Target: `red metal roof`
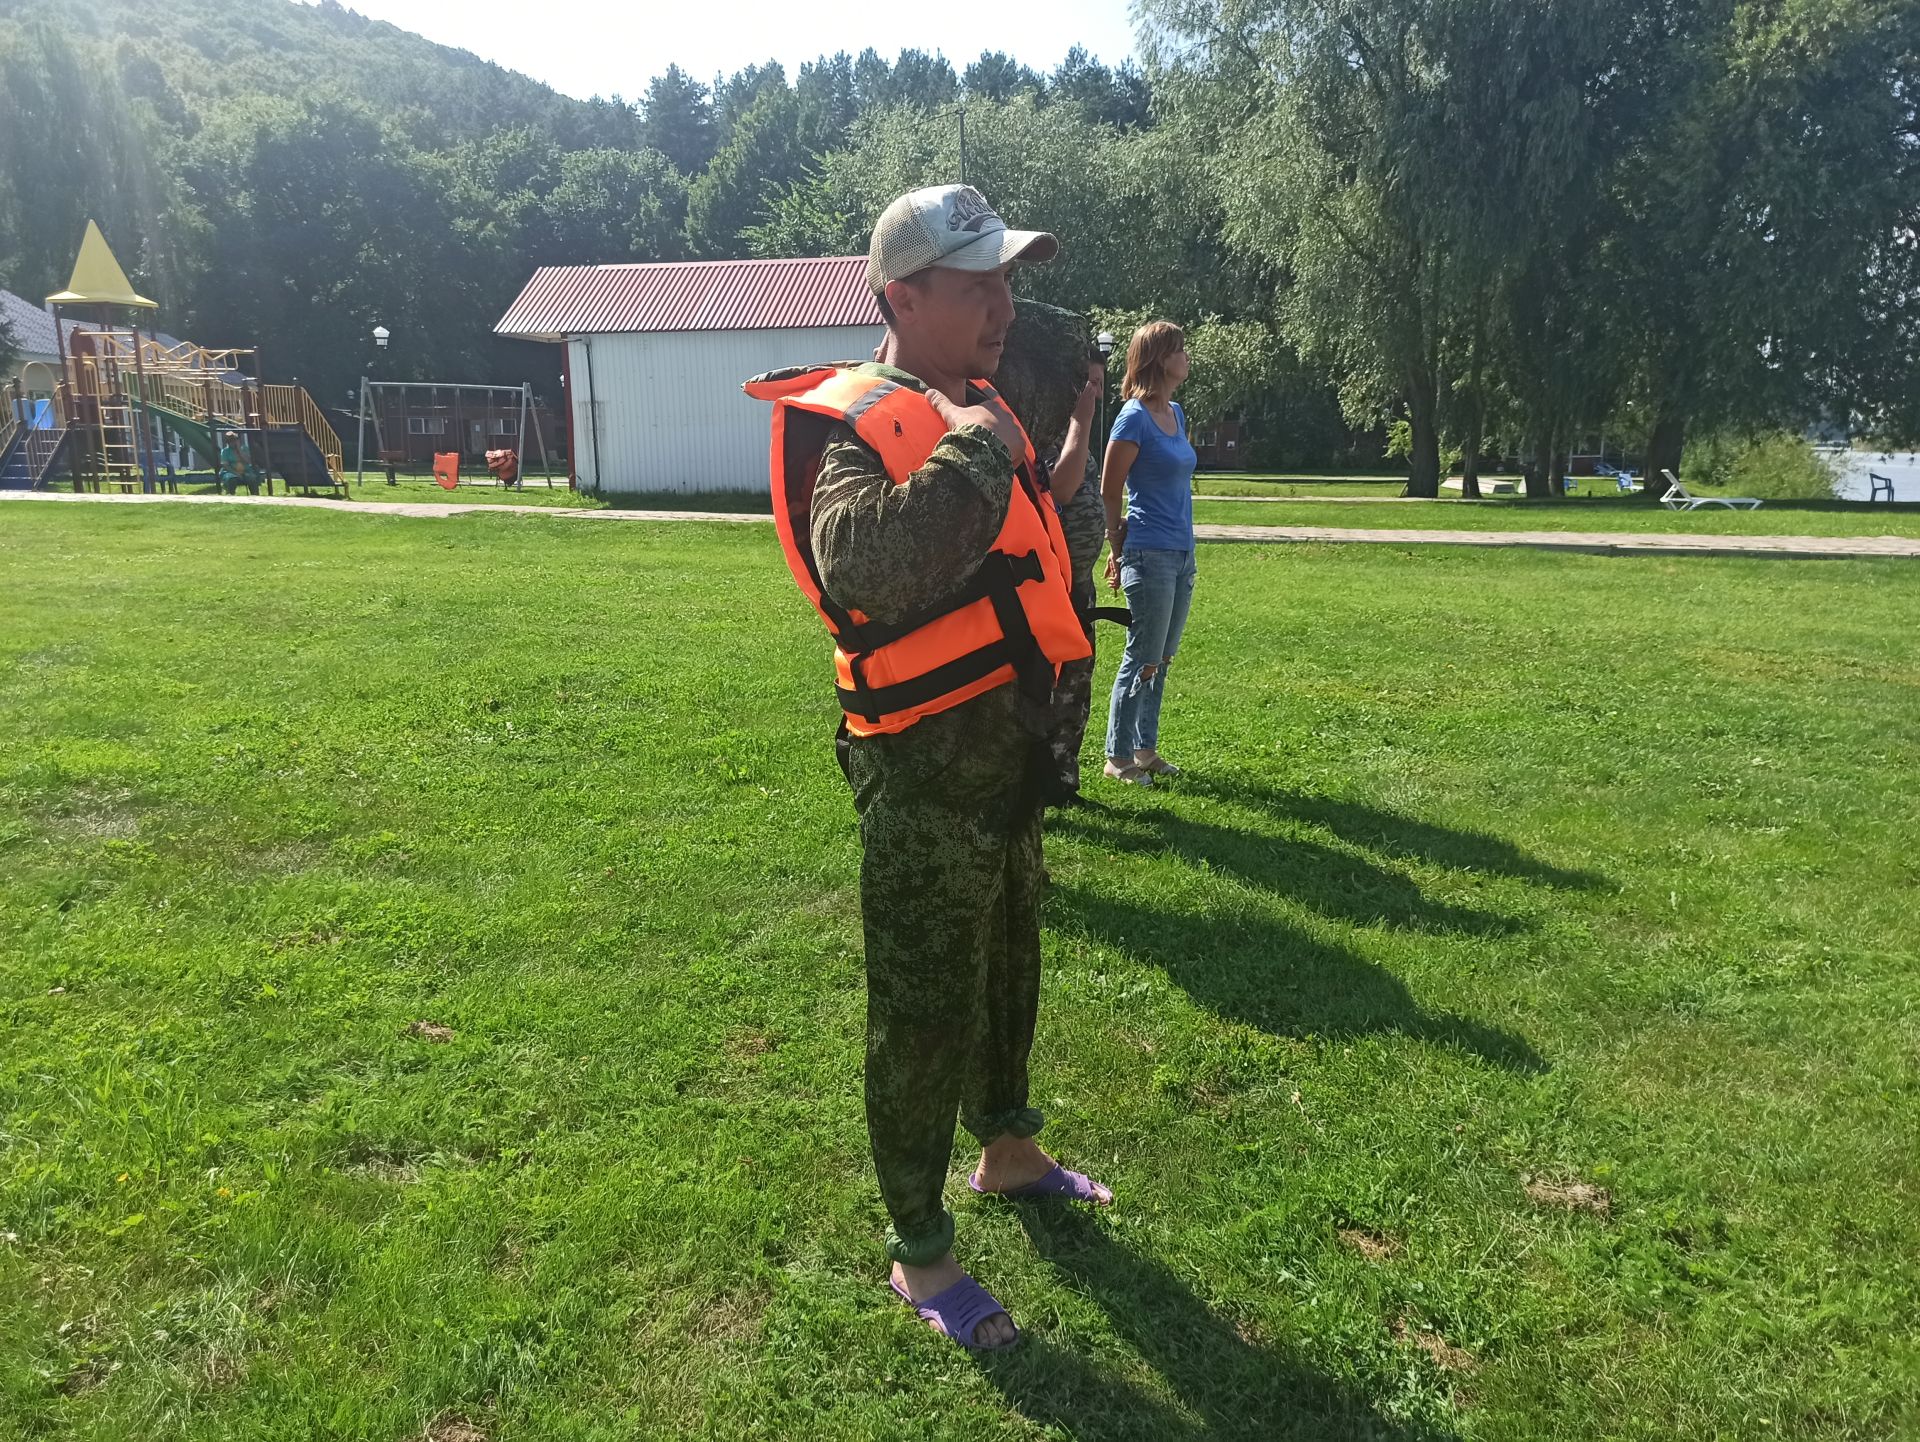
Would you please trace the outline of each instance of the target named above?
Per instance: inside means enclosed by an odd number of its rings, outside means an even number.
[[[541,267],[495,327],[497,334],[527,339],[558,340],[570,335],[642,332],[803,328],[880,325],[880,316],[866,281],[866,256]]]

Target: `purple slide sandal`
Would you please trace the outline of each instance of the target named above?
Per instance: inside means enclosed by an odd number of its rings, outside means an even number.
[[[1014,1200],[1057,1197],[1100,1205],[1112,1203],[1112,1191],[1079,1172],[1071,1171],[1056,1163],[1052,1170],[1034,1182],[1013,1190],[993,1191],[980,1186],[977,1174],[969,1177],[969,1186],[977,1193]]]
[[[972,1341],[977,1326],[990,1318],[1009,1314],[970,1274],[931,1298],[916,1303],[897,1280],[890,1278],[892,1290],[925,1320],[967,1351],[977,1353],[1006,1351],[1018,1343],[1020,1334],[1016,1326],[1011,1341],[985,1347]]]

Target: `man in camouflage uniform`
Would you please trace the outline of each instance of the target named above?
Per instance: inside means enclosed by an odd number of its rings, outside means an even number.
[[[1085,619],[1090,646],[1097,595],[1092,572],[1106,539],[1105,512],[1089,453],[1094,409],[1104,381],[1104,369],[1091,356],[1087,322],[1073,312],[1020,299],[994,386],[1022,422],[1038,454],[1050,458],[1051,484],[1069,551],[1074,605]],[[1074,804],[1080,792],[1080,755],[1089,717],[1095,661],[1092,655],[1063,664],[1054,691],[1048,741],[1052,764],[1044,792],[1050,805]]]
[[[1014,681],[921,719],[900,732],[847,738],[845,759],[862,831],[861,892],[868,990],[865,1103],[876,1170],[891,1224],[887,1242],[895,1289],[937,1328],[968,1347],[1008,1346],[1017,1336],[1009,1318],[953,1260],[954,1219],[942,1204],[957,1116],[984,1148],[971,1184],[977,1191],[1106,1202],[1107,1189],[1061,1167],[1033,1141],[1043,1118],[1029,1103],[1027,1068],[1039,997],[1039,907],[1043,873],[1039,784],[1044,775],[1052,703]],[[868,275],[890,329],[883,359],[857,369],[924,392],[948,429],[921,468],[896,485],[879,456],[842,423],[830,432],[820,460],[809,533],[822,587],[836,603],[883,622],[934,607],[971,580],[1005,523],[1023,442],[1007,408],[966,384],[995,370],[1012,317],[1011,262],[1049,260],[1058,248],[1052,236],[1008,231],[972,188],[948,186],[914,192],[894,202],[875,225]]]

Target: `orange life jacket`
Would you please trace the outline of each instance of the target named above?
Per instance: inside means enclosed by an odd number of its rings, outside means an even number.
[[[1038,479],[1039,466],[1025,432],[1006,519],[976,574],[960,591],[914,615],[880,623],[826,595],[811,544],[812,500],[824,441],[834,423],[845,423],[878,455],[894,483],[902,484],[923,465],[948,429],[923,392],[890,380],[833,366],[777,372],[745,383],[748,394],[774,402],[771,454],[773,511],[789,569],[834,636],[837,690],[849,731],[856,735],[891,733],[1014,680],[1040,701],[1051,691],[1062,663],[1092,654],[1072,601],[1068,551],[1051,496]],[[971,385],[988,398],[995,393],[981,380]]]

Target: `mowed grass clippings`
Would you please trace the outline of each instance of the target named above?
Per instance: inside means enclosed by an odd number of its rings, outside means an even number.
[[[834,764],[824,638],[761,531],[480,515],[437,522],[264,509],[16,507],[0,526],[0,1437],[112,1439],[1117,1438],[1888,1438],[1915,1429],[1920,1021],[1916,1021],[1920,576],[1908,563],[1614,558],[1409,547],[1206,547],[1191,632],[1172,671],[1162,744],[1189,775],[1153,794],[1109,787],[1050,827],[1045,999],[1033,1081],[1052,1145],[1119,1193],[1102,1216],[985,1203],[953,1180],[963,1253],[1026,1329],[1022,1351],[979,1366],[929,1333],[885,1291],[860,1101],[862,1019],[856,829]]]

